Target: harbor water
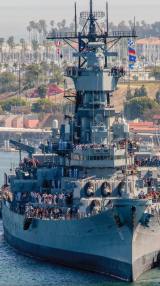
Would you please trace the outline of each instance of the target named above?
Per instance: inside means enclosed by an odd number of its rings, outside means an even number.
[[[160,268],[153,269],[144,273],[136,282],[132,283],[128,283],[120,281],[108,276],[95,273],[78,269],[76,269],[43,261],[30,257],[28,257],[16,251],[9,246],[4,239],[3,234],[3,222],[0,218],[0,285],[6,286],[18,286],[16,285],[25,286],[75,286],[73,285],[82,286],[121,286],[128,285],[139,286],[160,285]],[[19,152],[0,152],[0,185],[3,185],[4,172],[10,173],[10,169],[17,165],[19,160]]]

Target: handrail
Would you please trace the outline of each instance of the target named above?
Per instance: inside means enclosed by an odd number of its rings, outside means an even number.
[[[77,39],[77,33],[73,32],[59,32],[53,31],[49,33],[48,32],[47,39],[53,38],[57,39],[55,38],[76,37]],[[108,36],[111,37],[136,37],[136,31],[134,30],[130,31],[113,31],[109,32]],[[105,33],[98,33],[94,34],[91,34],[96,36],[99,37],[105,37],[103,36],[107,37],[107,34]],[[84,30],[81,34],[80,32],[81,37],[86,37],[90,36],[90,34],[85,32]]]
[[[94,216],[99,214],[104,211],[100,210],[102,211],[96,212],[91,212],[87,213],[83,212],[82,214],[76,213],[71,215],[69,214],[55,214],[57,213],[49,214],[43,214],[42,216],[39,214],[34,214],[30,211],[25,212],[25,218],[28,219],[32,218],[36,219],[47,220],[74,220],[86,218]]]

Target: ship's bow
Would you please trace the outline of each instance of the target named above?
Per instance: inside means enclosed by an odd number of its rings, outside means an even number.
[[[114,206],[114,210],[119,216],[119,226],[117,223],[117,227],[121,227],[121,225],[127,224],[129,229],[132,234],[132,245],[131,243],[132,251],[132,266],[131,264],[132,269],[131,280],[135,281],[143,272],[152,267],[154,261],[158,261],[157,260],[158,251],[155,251],[156,247],[153,247],[152,251],[150,251],[150,247],[153,242],[150,237],[151,227],[150,225],[145,224],[144,213],[148,206],[152,204],[152,201],[149,199],[140,200],[140,199],[121,199],[117,199],[113,200]]]

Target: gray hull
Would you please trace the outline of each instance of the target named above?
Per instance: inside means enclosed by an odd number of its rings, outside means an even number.
[[[146,228],[139,224],[133,236],[130,230],[126,225],[117,230],[116,225],[113,221],[112,216],[112,211],[110,210],[95,216],[78,220],[55,221],[47,220],[32,220],[29,230],[23,231],[24,217],[12,212],[3,204],[3,209],[4,237],[11,246],[23,253],[36,257],[63,264],[108,274],[129,281],[135,280],[146,270],[150,268],[156,263],[160,247],[160,243],[158,240],[159,235],[156,222],[154,221],[156,233]],[[152,240],[152,247],[150,243]]]

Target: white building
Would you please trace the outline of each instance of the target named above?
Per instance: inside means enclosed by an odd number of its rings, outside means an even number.
[[[141,39],[136,41],[136,49],[137,57],[145,56],[145,60],[146,62],[156,64],[157,61],[160,61],[160,41],[158,37],[149,37],[151,38],[147,38]]]

